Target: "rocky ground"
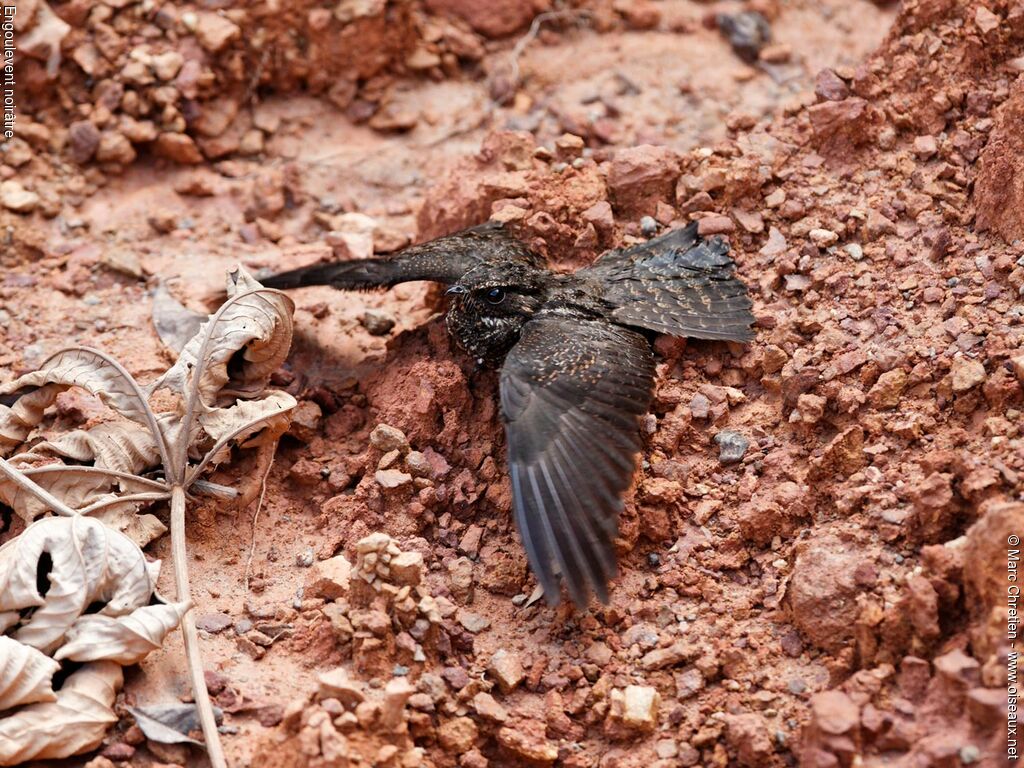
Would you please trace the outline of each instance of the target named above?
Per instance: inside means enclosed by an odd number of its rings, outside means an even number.
[[[414,285],[379,294],[297,293],[297,344],[275,381],[302,401],[269,476],[261,511],[201,505],[189,523],[190,565],[211,690],[220,707],[232,766],[783,766],[994,766],[1006,763],[1006,537],[1024,531],[1024,77],[1024,4],[1019,0],[905,0],[898,8],[853,2],[586,2],[554,7],[546,0],[344,0],[338,5],[219,0],[185,3],[19,3],[19,126],[1,164],[0,382],[16,377],[71,340],[113,352],[142,380],[168,365],[149,318],[158,281],[193,308],[207,307],[231,263],[278,268],[395,249],[490,217],[503,220],[562,267],[577,267],[607,249],[697,218],[702,232],[726,234],[754,298],[759,338],[748,346],[660,340],[657,393],[642,465],[622,519],[621,570],[608,607],[552,609],[527,601],[534,588],[512,526],[494,374],[477,372],[447,341],[436,293]],[[200,751],[147,742],[127,712],[99,753],[65,764],[204,765]],[[126,679],[124,706],[188,699],[178,635]],[[762,12],[773,34],[757,60],[745,61],[716,28],[716,13]],[[57,417],[75,424],[102,417],[98,404],[83,396],[62,401]],[[251,459],[244,454],[214,479],[244,484]],[[147,551],[169,558],[166,537]]]

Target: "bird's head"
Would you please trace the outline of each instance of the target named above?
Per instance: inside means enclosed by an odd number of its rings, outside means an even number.
[[[481,264],[472,269],[446,291],[452,302],[447,318],[448,327],[463,348],[482,364],[498,365],[518,338],[522,328],[544,304],[545,271],[517,263]]]

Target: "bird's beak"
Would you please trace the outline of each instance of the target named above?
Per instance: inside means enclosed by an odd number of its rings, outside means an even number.
[[[467,289],[460,285],[453,285],[445,291],[445,295],[461,295],[467,293]]]

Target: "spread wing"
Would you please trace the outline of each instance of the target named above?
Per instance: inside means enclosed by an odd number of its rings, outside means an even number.
[[[607,252],[581,274],[599,279],[604,285],[604,298],[615,307],[611,315],[621,323],[672,335],[695,338],[748,341],[754,337],[750,327],[754,320],[746,286],[734,276],[734,261],[729,257],[729,244],[718,237],[702,240],[697,233],[697,223],[672,231],[649,241],[627,248]]]
[[[649,343],[636,332],[606,322],[543,312],[530,321],[506,358],[500,374],[501,406],[506,428],[515,520],[531,566],[550,604],[559,603],[558,570],[562,574],[574,603],[584,606],[592,589],[604,603],[608,601],[607,582],[616,572],[614,545],[623,493],[631,484],[640,443],[639,420],[648,410],[653,390],[654,362]]]
[[[482,262],[492,260],[521,261],[532,266],[541,266],[541,259],[524,244],[513,237],[497,222],[488,223],[404,249],[392,257],[315,264],[270,276],[262,279],[263,286],[280,289],[290,289],[315,285],[330,285],[339,289],[361,289],[390,287],[400,283],[414,281],[433,281],[448,285],[455,283],[468,271]]]

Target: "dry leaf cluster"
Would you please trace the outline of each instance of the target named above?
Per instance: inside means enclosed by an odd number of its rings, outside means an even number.
[[[111,706],[122,681],[121,666],[136,663],[161,645],[166,634],[178,625],[188,603],[152,604],[160,562],[148,562],[139,547],[127,537],[90,517],[78,516],[43,518],[0,548],[0,628],[7,634],[0,636],[0,702],[4,708],[21,707],[13,715],[0,719],[0,765],[15,765],[31,759],[64,757],[97,747],[109,725],[117,719]],[[63,660],[86,663],[54,690],[53,679]],[[91,614],[86,611],[99,603],[103,608]],[[40,571],[43,562],[51,568]]]
[[[0,500],[30,525],[0,549],[0,711],[14,712],[0,719],[0,765],[15,765],[26,760],[65,757],[97,747],[115,717],[112,706],[122,681],[121,666],[140,662],[181,621],[193,686],[212,763],[223,763],[203,678],[194,625],[187,615],[189,587],[184,554],[185,505],[188,491],[212,490],[202,474],[230,457],[233,446],[259,447],[261,461],[268,463],[296,401],[284,392],[265,390],[270,374],[285,360],[291,343],[293,303],[285,295],[263,287],[241,269],[229,275],[228,300],[183,344],[175,364],[151,384],[142,385],[113,358],[97,350],[77,346],[55,353],[37,370],[0,388],[0,430],[0,469]],[[157,516],[140,511],[158,501],[169,501],[177,603],[154,602],[159,562],[148,562],[140,549],[167,530]],[[101,399],[109,413],[101,421],[55,435],[46,412],[62,392],[77,387]],[[56,688],[52,683],[63,662],[83,663]]]

